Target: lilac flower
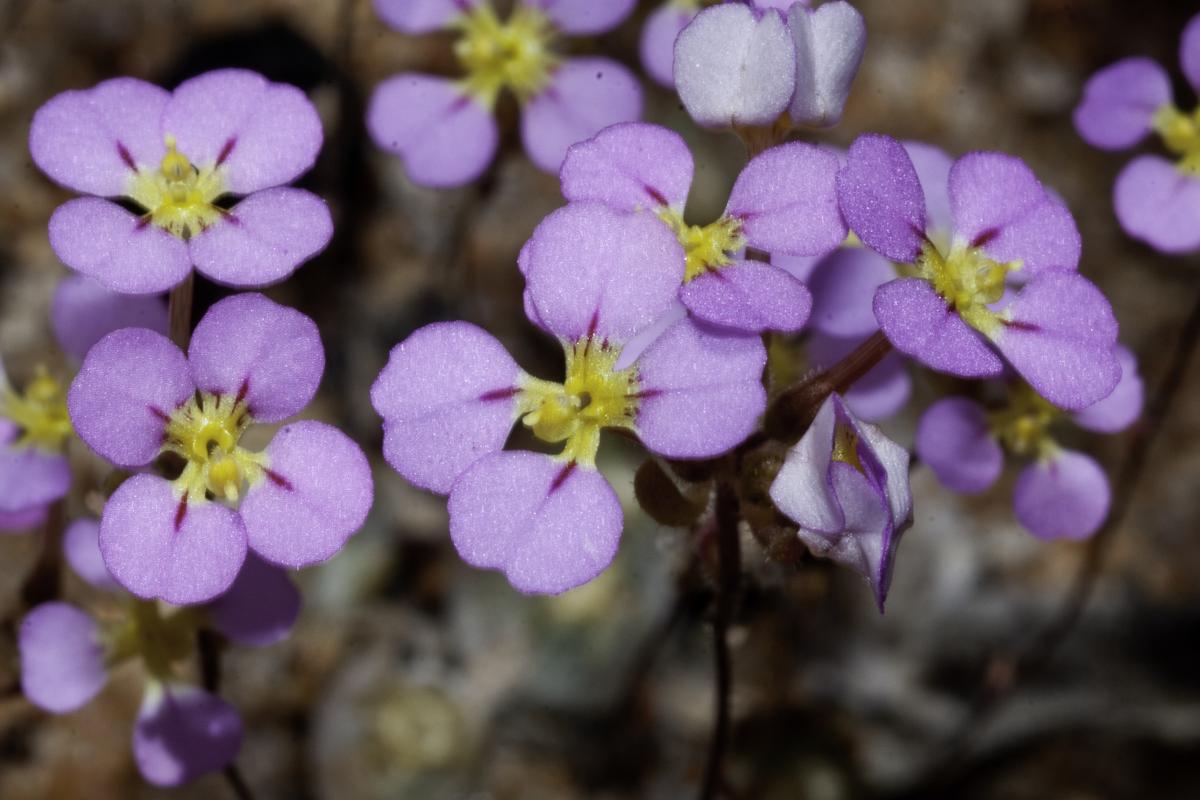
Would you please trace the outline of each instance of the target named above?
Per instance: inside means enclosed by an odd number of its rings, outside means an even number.
[[[1123,347],[1117,347],[1123,375],[1116,389],[1106,398],[1071,416],[1057,409],[1024,386],[1014,388],[1005,407],[989,411],[968,398],[950,397],[933,404],[921,419],[916,442],[917,452],[943,485],[957,492],[976,495],[995,484],[1002,471],[1005,451],[1019,457],[1034,459],[1019,475],[1013,496],[1017,519],[1036,536],[1043,539],[1081,539],[1093,535],[1107,516],[1111,490],[1102,468],[1087,455],[1061,447],[1050,432],[1053,426],[1068,416],[1078,426],[1098,432],[1115,433],[1132,424],[1142,411],[1143,389],[1133,354]]]
[[[627,123],[613,126],[570,148],[561,171],[562,194],[571,202],[598,202],[618,211],[656,218],[672,231],[684,251],[685,267],[678,297],[691,314],[704,322],[744,332],[768,330],[795,331],[806,322],[812,300],[805,286],[783,270],[766,263],[743,260],[742,252],[746,246],[773,253],[812,257],[829,252],[844,240],[847,230],[837,207],[835,184],[838,163],[836,155],[810,144],[790,143],[767,150],[750,161],[737,178],[723,216],[705,226],[684,223],[683,211],[693,174],[693,159],[682,137],[662,127],[643,123]],[[526,271],[536,251],[522,253],[522,269]]]
[[[449,495],[450,535],[462,558],[474,566],[502,570],[515,588],[526,593],[559,593],[592,579],[612,561],[624,523],[617,495],[597,470],[595,461],[603,428],[634,434],[650,451],[672,458],[706,458],[728,451],[751,432],[766,403],[761,380],[766,353],[758,337],[734,336],[699,326],[686,319],[675,322],[641,352],[629,352],[637,335],[659,321],[671,306],[685,268],[680,247],[671,231],[650,215],[629,216],[593,203],[573,203],[544,219],[528,245],[527,296],[532,321],[561,342],[567,365],[562,383],[538,379],[523,372],[495,338],[465,322],[440,323],[422,328],[396,346],[372,390],[372,403],[384,420],[384,457],[402,476],[420,487]],[[502,449],[512,427],[519,419],[539,440],[563,446],[558,456]]]
[[[401,157],[413,182],[438,188],[462,185],[476,179],[493,159],[499,138],[492,112],[500,92],[510,90],[522,106],[521,134],[527,154],[540,169],[556,172],[569,146],[614,123],[639,118],[643,101],[636,78],[622,65],[605,58],[562,58],[553,47],[561,35],[594,35],[614,28],[631,12],[636,0],[519,0],[507,21],[501,21],[487,0],[375,0],[376,10],[389,25],[404,33],[419,34],[441,29],[452,29],[458,37],[454,50],[465,74],[459,81],[415,73],[396,74],[375,89],[367,114],[367,128],[378,146]]]
[[[1074,113],[1075,128],[1090,145],[1110,151],[1133,147],[1152,131],[1158,134],[1167,150],[1178,160],[1174,164],[1160,156],[1143,155],[1130,162],[1120,174],[1114,188],[1114,204],[1118,219],[1127,233],[1166,253],[1188,252],[1200,248],[1200,108],[1186,114],[1173,103],[1171,83],[1166,71],[1156,62],[1147,58],[1127,58],[1096,72],[1086,84],[1083,98]],[[1200,14],[1185,26],[1180,47],[1180,61],[1185,77],[1192,88],[1200,93]]]
[[[110,608],[98,619],[64,601],[37,605],[21,623],[19,637],[22,691],[31,702],[54,714],[67,714],[87,704],[105,686],[110,671],[129,661],[140,658],[147,675],[144,697],[132,735],[133,756],[141,774],[151,783],[172,787],[233,763],[242,742],[242,723],[235,709],[222,699],[181,681],[179,665],[193,658],[197,628],[210,626],[238,644],[267,645],[284,637],[295,622],[300,609],[300,595],[283,570],[269,565],[250,555],[229,592],[207,607],[168,610],[156,603],[123,596],[119,608]],[[67,531],[63,546],[69,563],[89,584],[106,591],[116,590],[116,583],[105,569],[98,546],[99,523],[85,519],[74,522]]]
[[[270,83],[259,74],[242,70],[219,70],[185,81],[173,92],[133,78],[110,79],[88,90],[63,92],[50,100],[33,117],[29,145],[34,162],[54,181],[88,196],[68,201],[57,209],[49,223],[50,243],[65,264],[121,293],[144,294],[164,291],[183,281],[193,266],[210,279],[230,286],[262,286],[281,280],[326,246],[333,232],[330,213],[322,200],[309,192],[284,186],[311,167],[322,143],[321,123],[312,104],[296,87]],[[139,208],[136,215],[109,198],[118,198]]]
[[[845,0],[824,3],[814,10],[804,1],[758,0],[752,4],[726,3],[699,12],[674,39],[674,82],[685,108],[697,123],[709,127],[770,126],[784,113],[797,125],[825,127],[838,123],[867,41],[863,17]],[[669,23],[659,22],[653,33],[660,43],[669,33]],[[658,65],[653,70],[661,76],[666,72]]]
[[[863,135],[854,142],[836,181],[841,208],[851,228],[866,245],[893,261],[913,266],[916,276],[889,281],[876,291],[872,308],[883,332],[897,349],[936,370],[967,377],[999,376],[1005,367],[993,345],[1035,390],[1057,406],[1071,410],[1083,409],[1109,394],[1120,379],[1120,367],[1113,350],[1118,328],[1107,300],[1094,285],[1076,273],[1081,244],[1073,219],[1063,203],[1047,192],[1021,160],[999,153],[971,153],[955,162],[947,177],[952,234],[940,243],[913,163],[900,143],[882,135]],[[1010,300],[1005,293],[1009,273],[1019,270],[1025,278],[1025,287]]]
[[[870,585],[881,613],[890,583],[899,537],[911,523],[912,501],[908,478],[909,452],[887,438],[877,427],[860,421],[853,416],[837,393],[826,399],[810,428],[790,451],[769,492],[777,508],[799,525],[799,537],[815,555],[829,558],[863,575]]]
[[[10,384],[0,360],[0,531],[22,531],[44,523],[49,504],[64,497],[72,479],[65,450],[74,433],[67,411],[65,389],[45,367],[38,368],[33,379],[20,392]],[[155,297],[129,297],[109,292],[91,280],[75,276],[61,281],[55,292],[51,313],[53,328],[61,348],[75,359],[82,359],[90,346],[110,331],[128,325],[140,325],[165,332],[167,326],[166,305]]]
[[[67,396],[71,419],[81,438],[99,454],[120,467],[139,469],[166,452],[183,461],[183,470],[173,481],[147,472],[132,476],[107,500],[99,542],[109,571],[133,595],[184,604],[206,601],[226,591],[242,566],[248,547],[271,563],[297,568],[329,559],[362,524],[373,500],[369,464],[356,444],[334,427],[315,421],[299,421],[281,427],[264,451],[252,452],[240,440],[253,423],[277,423],[301,411],[315,394],[325,363],[317,326],[305,316],[254,293],[230,297],[214,305],[195,328],[187,356],[162,335],[145,329],[125,329],[108,335],[91,349]]]

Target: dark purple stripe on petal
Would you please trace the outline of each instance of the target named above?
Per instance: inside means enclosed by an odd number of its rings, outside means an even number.
[[[236,137],[231,137],[224,144],[216,160],[216,164],[220,165],[225,162],[232,152],[237,142]]]
[[[137,167],[136,163],[129,151],[124,144],[119,141],[116,144],[118,154],[121,159],[131,170],[136,171]]]
[[[519,390],[515,386],[487,391],[480,395],[478,399],[482,402],[490,402],[509,399],[515,396]]]
[[[282,475],[267,468],[265,472],[270,481],[277,486],[286,491],[294,491],[294,486],[290,481]]]
[[[571,461],[563,467],[561,471],[555,476],[550,485],[547,494],[548,497],[553,494],[562,486],[575,470],[577,466],[577,462]]]
[[[177,507],[173,523],[175,532],[178,533],[181,529],[187,513],[188,505],[186,494],[180,501]]]

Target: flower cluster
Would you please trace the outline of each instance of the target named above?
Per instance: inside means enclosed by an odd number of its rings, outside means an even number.
[[[420,34],[446,28],[457,34],[454,52],[465,74],[459,81],[411,72],[393,76],[374,90],[367,116],[368,130],[378,146],[402,158],[412,181],[430,187],[452,187],[475,180],[493,160],[499,137],[493,110],[500,94],[507,89],[522,105],[521,137],[528,155],[539,168],[552,172],[558,169],[569,146],[614,123],[639,118],[643,101],[636,77],[611,59],[595,57],[565,58],[554,49],[561,36],[594,35],[614,28],[633,10],[635,0],[518,0],[508,19],[502,21],[487,0],[375,0],[376,9],[385,22],[403,33]]]

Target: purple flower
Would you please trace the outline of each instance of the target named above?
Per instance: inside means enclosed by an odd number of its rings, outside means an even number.
[[[22,531],[44,523],[49,504],[64,497],[72,480],[65,450],[74,433],[67,411],[66,394],[61,382],[40,366],[33,379],[20,392],[10,384],[0,360],[0,531]],[[76,359],[82,359],[91,345],[112,330],[134,324],[165,332],[167,325],[166,306],[156,297],[129,297],[110,292],[90,280],[77,276],[59,282],[51,308],[52,326],[62,350]]]
[[[838,123],[866,44],[865,24],[860,14],[844,0],[825,3],[813,10],[807,3],[783,0],[757,0],[752,4],[726,3],[699,12],[674,39],[673,79],[685,108],[696,122],[708,127],[771,126],[785,111],[795,124],[825,128]],[[668,18],[653,29],[656,42],[664,41],[674,21]],[[643,43],[643,59],[655,64],[654,73],[665,75],[660,56],[645,57],[649,44]]]
[[[527,307],[535,324],[561,341],[567,365],[563,382],[541,380],[524,373],[495,338],[471,324],[456,322],[427,325],[396,346],[372,390],[372,403],[384,420],[384,457],[402,476],[420,487],[449,494],[450,536],[463,559],[475,566],[502,570],[515,588],[526,593],[559,593],[592,579],[612,561],[624,523],[617,495],[597,470],[595,461],[603,428],[635,435],[650,451],[672,458],[707,458],[730,450],[751,432],[766,403],[761,379],[766,357],[759,337],[729,335],[677,320],[639,353],[638,335],[658,323],[670,309],[685,268],[673,233],[651,215],[629,216],[593,203],[573,203],[544,219],[527,246]],[[541,441],[562,446],[558,456],[502,449],[512,427],[519,419]]]
[[[995,377],[1005,368],[993,345],[1035,390],[1056,405],[1071,410],[1083,409],[1111,393],[1121,376],[1114,350],[1118,327],[1107,300],[1094,285],[1076,273],[1081,244],[1072,216],[1063,204],[1046,190],[1020,159],[998,153],[971,153],[955,162],[947,176],[952,231],[947,238],[940,237],[912,161],[902,145],[886,136],[864,135],[855,141],[836,180],[841,208],[851,228],[866,245],[893,261],[913,266],[917,275],[890,281],[876,291],[872,308],[883,332],[897,349],[936,370],[967,377]],[[1026,285],[1011,299],[1005,295],[1010,273],[1020,270]]]
[[[147,674],[144,697],[132,737],[134,759],[146,780],[161,786],[175,786],[232,763],[241,745],[242,723],[235,709],[222,699],[178,680],[179,665],[193,658],[197,629],[207,625],[239,644],[266,645],[283,638],[295,622],[300,608],[300,595],[284,571],[250,556],[229,592],[206,607],[168,610],[153,602],[123,597],[119,613],[109,609],[101,622],[69,603],[53,602],[37,606],[22,620],[19,636],[22,691],[31,702],[52,713],[66,714],[87,704],[106,684],[109,672],[128,661],[140,659]],[[63,545],[68,562],[88,583],[111,592],[117,586],[104,567],[98,542],[100,524],[83,518],[69,526]]]
[[[829,558],[865,576],[882,613],[890,581],[899,537],[911,523],[912,499],[909,484],[909,453],[872,425],[860,421],[853,416],[837,393],[827,398],[809,429],[790,451],[769,492],[777,508],[799,525],[799,537],[815,555]]]
[[[206,601],[226,591],[243,564],[248,547],[271,563],[297,568],[329,559],[362,524],[373,499],[368,463],[358,446],[334,427],[313,420],[283,425],[263,452],[249,451],[240,440],[253,423],[277,423],[300,412],[314,396],[325,364],[316,325],[306,316],[254,293],[232,296],[214,305],[195,328],[187,356],[162,335],[145,329],[125,329],[108,335],[91,349],[67,396],[71,419],[84,442],[118,467],[140,468],[167,452],[184,461],[182,471],[173,481],[147,472],[130,477],[109,499],[104,510],[99,541],[106,566],[120,584],[137,596],[184,604]]]
[[[521,134],[527,154],[540,169],[557,171],[569,146],[614,123],[639,118],[643,101],[636,78],[622,65],[605,58],[563,58],[555,52],[554,43],[562,35],[594,35],[614,28],[631,12],[636,0],[519,0],[509,18],[502,22],[486,0],[375,0],[376,9],[386,23],[405,33],[418,34],[445,28],[458,35],[454,50],[465,74],[459,81],[415,73],[396,74],[375,89],[367,114],[367,128],[378,146],[401,157],[413,182],[438,188],[462,185],[477,178],[493,159],[499,137],[492,110],[501,91],[511,91],[522,106]]]
[[[915,449],[943,485],[958,493],[975,494],[988,490],[1003,471],[1004,453],[1033,460],[1019,474],[1014,493],[1014,506],[1019,522],[1041,539],[1083,539],[1095,533],[1107,516],[1111,490],[1103,471],[1091,457],[1059,446],[1052,434],[1052,427],[1068,415],[1076,425],[1098,432],[1115,433],[1133,423],[1142,412],[1143,389],[1133,354],[1123,347],[1117,348],[1123,378],[1110,396],[1071,416],[1057,409],[1023,385],[1011,390],[1007,405],[990,412],[968,398],[952,397],[935,402],[925,413],[919,425]]]
[[[1166,253],[1188,252],[1200,248],[1200,108],[1186,114],[1173,104],[1171,84],[1165,69],[1149,58],[1127,58],[1096,72],[1086,84],[1083,97],[1074,113],[1075,128],[1088,143],[1105,150],[1121,150],[1138,144],[1151,130],[1158,134],[1167,150],[1178,160],[1173,164],[1163,157],[1146,155],[1133,159],[1119,175],[1114,188],[1114,204],[1118,219],[1127,233]],[[1194,90],[1200,91],[1200,14],[1185,26],[1180,47],[1180,62],[1186,79]]]
[[[57,209],[49,223],[50,243],[65,264],[121,293],[144,294],[164,291],[183,281],[193,266],[210,279],[230,286],[263,286],[283,279],[327,245],[332,233],[331,217],[324,201],[308,192],[284,186],[311,167],[322,144],[321,123],[311,102],[295,87],[271,83],[255,72],[219,69],[186,81],[173,92],[133,78],[110,79],[88,90],[63,92],[50,100],[33,117],[29,145],[34,162],[57,183],[89,196],[69,201]],[[140,209],[136,214],[108,198],[120,198]]]
[[[682,246],[685,264],[678,300],[701,321],[744,332],[799,330],[807,320],[812,298],[803,284],[784,270],[763,262],[743,260],[742,252],[747,246],[767,252],[799,256],[817,256],[833,250],[845,239],[847,229],[837,208],[835,185],[838,162],[835,154],[809,144],[793,143],[771,148],[751,160],[737,178],[722,217],[707,225],[688,225],[682,216],[693,174],[693,159],[682,137],[663,127],[642,123],[627,123],[613,126],[570,148],[561,171],[562,194],[572,203],[596,202],[618,211],[661,220]],[[524,272],[539,254],[532,240],[520,260]]]

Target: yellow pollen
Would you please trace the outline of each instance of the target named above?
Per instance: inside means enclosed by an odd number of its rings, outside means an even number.
[[[861,474],[865,474],[858,452],[858,446],[859,438],[852,426],[839,421],[835,424],[832,460],[848,464]]]
[[[1200,107],[1188,115],[1169,103],[1155,113],[1153,120],[1154,130],[1159,134],[1168,150],[1179,157],[1177,168],[1181,171],[1195,177],[1200,177]]]
[[[455,24],[461,36],[455,45],[455,53],[467,74],[462,82],[464,90],[490,109],[500,92],[506,88],[512,91],[521,102],[525,102],[545,88],[560,59],[549,49],[556,32],[549,18],[543,12],[519,3],[506,22],[501,22],[492,8],[485,2],[458,18]]]
[[[62,452],[67,440],[73,433],[62,385],[50,375],[44,367],[39,365],[36,370],[34,379],[27,385],[23,394],[19,394],[5,383],[0,380],[0,418],[8,419],[19,428],[20,433],[14,445],[18,447],[33,447],[50,452]]]
[[[237,503],[246,485],[254,485],[266,475],[267,461],[265,454],[245,450],[239,443],[242,435],[253,421],[245,405],[232,396],[199,393],[171,414],[166,425],[166,440],[163,449],[182,457],[186,463],[182,473],[175,481],[176,490],[190,503],[213,499],[222,500],[232,505]]]
[[[565,344],[566,376],[562,384],[527,377],[518,394],[518,408],[524,422],[538,438],[551,443],[566,442],[564,449],[558,459],[594,466],[602,428],[621,428],[633,430],[639,391],[635,367],[618,371],[614,367],[620,351],[594,338],[585,338],[573,344]]]
[[[1001,317],[987,307],[1003,296],[1007,273],[1021,269],[1021,261],[999,263],[986,256],[980,248],[971,246],[957,239],[945,255],[932,244],[926,244],[916,264],[919,276],[929,281],[940,296],[950,304],[964,321],[980,332],[990,336],[1001,327]]]
[[[1010,392],[1009,402],[1006,406],[987,415],[990,432],[1013,454],[1028,457],[1045,457],[1057,451],[1057,445],[1050,434],[1051,425],[1064,414],[1024,383]]]
[[[732,263],[735,254],[745,246],[746,240],[742,233],[742,222],[733,217],[725,216],[705,226],[689,225],[682,219],[682,214],[664,205],[656,211],[660,219],[670,227],[685,251],[686,261],[684,283],[688,283],[706,272],[718,270]]]
[[[186,240],[218,221],[224,212],[213,203],[225,192],[220,166],[216,164],[198,168],[176,149],[176,142],[173,136],[168,135],[165,140],[167,152],[157,169],[138,169],[132,182],[128,195],[145,210],[148,221],[182,239]]]

